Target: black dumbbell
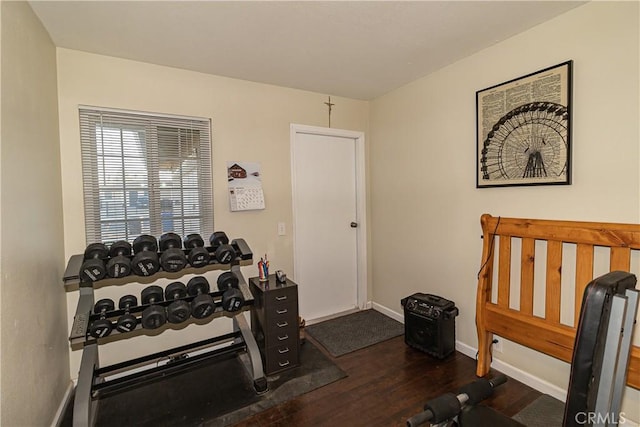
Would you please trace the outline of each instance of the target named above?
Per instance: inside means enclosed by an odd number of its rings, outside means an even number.
[[[122,241],[117,241],[112,244],[109,250],[109,254],[110,258],[106,265],[108,277],[115,278],[127,276],[131,273],[131,261],[129,257],[131,255],[132,249],[131,245],[128,241],[120,240]]]
[[[188,254],[188,259],[189,263],[192,267],[197,268],[203,267],[209,264],[210,259],[210,255],[208,251],[204,246],[204,241],[200,234],[190,234],[185,237],[184,242],[184,247],[190,250]]]
[[[132,271],[137,275],[142,276],[150,276],[156,273],[160,267],[157,250],[157,242],[156,238],[150,235],[141,235],[134,240],[133,247],[135,254],[132,260],[131,267]]]
[[[116,329],[120,332],[125,333],[134,330],[137,324],[137,319],[135,315],[130,314],[130,308],[137,306],[137,298],[133,295],[126,295],[120,298],[118,306],[120,310],[125,310],[125,314],[119,317],[116,325]]]
[[[222,306],[225,311],[230,312],[238,311],[243,305],[245,301],[242,293],[238,286],[239,284],[239,280],[236,274],[230,271],[226,271],[219,275],[217,281],[217,286],[219,291],[223,292],[222,301]]]
[[[164,307],[156,304],[157,303],[163,301],[163,289],[159,286],[153,285],[144,289],[141,294],[141,301],[143,305],[149,304],[149,307],[145,308],[143,312],[141,321],[142,325],[145,329],[154,329],[158,328],[166,323],[166,311]]]
[[[187,290],[185,285],[180,282],[172,282],[165,289],[165,300],[172,301],[166,308],[167,318],[168,322],[173,323],[180,323],[186,321],[191,315],[191,307],[189,303],[182,298],[187,297]]]
[[[216,258],[219,263],[225,264],[229,264],[234,259],[236,255],[233,246],[229,245],[229,239],[224,231],[218,231],[213,233],[210,237],[210,244],[214,249],[214,253]]]
[[[182,270],[187,264],[187,259],[182,249],[182,240],[178,234],[170,232],[162,235],[160,238],[159,244],[161,253],[160,260],[160,264],[165,271],[172,272],[176,272]]]
[[[215,304],[212,297],[209,295],[210,287],[208,280],[202,276],[196,276],[189,280],[187,284],[187,291],[190,295],[195,296],[191,304],[191,311],[194,318],[201,319],[210,316],[215,310]]]
[[[84,261],[81,266],[80,275],[81,280],[85,282],[92,282],[103,279],[107,273],[105,266],[104,260],[108,255],[108,251],[107,246],[102,243],[92,243],[86,247],[84,254]]]
[[[94,313],[100,315],[100,318],[92,322],[89,328],[90,335],[95,338],[100,338],[108,336],[113,329],[113,325],[111,321],[106,318],[106,312],[114,310],[114,301],[110,299],[100,299],[94,306]]]

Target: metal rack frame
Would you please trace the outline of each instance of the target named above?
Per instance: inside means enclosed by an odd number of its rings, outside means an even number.
[[[69,338],[72,349],[82,349],[82,355],[75,395],[73,413],[73,426],[94,426],[97,414],[97,405],[100,397],[136,386],[160,377],[196,368],[203,363],[228,354],[246,352],[251,364],[245,366],[252,379],[256,392],[260,394],[269,390],[259,349],[243,312],[253,309],[254,298],[240,270],[240,266],[253,265],[251,250],[243,239],[237,239],[232,242],[238,255],[229,266],[214,262],[202,268],[197,269],[188,267],[176,273],[161,272],[149,277],[132,276],[116,279],[106,279],[96,282],[82,282],[78,276],[83,259],[83,255],[75,255],[70,258],[63,279],[67,291],[79,290],[79,298]],[[88,335],[89,324],[96,316],[92,312],[95,301],[93,290],[103,286],[120,285],[131,283],[151,283],[160,278],[176,279],[186,274],[201,274],[207,271],[229,269],[235,273],[239,279],[239,287],[245,299],[245,304],[241,310],[231,313],[224,312],[220,304],[221,292],[210,292],[216,303],[216,309],[210,317],[199,320],[191,319],[184,323],[208,323],[212,320],[223,316],[232,317],[234,332],[213,337],[209,339],[151,354],[106,367],[100,367],[98,345],[117,340],[124,339],[145,334],[145,330],[139,323],[132,332],[122,333],[115,330],[108,337],[96,339]],[[120,376],[115,379],[107,379],[117,373],[126,372],[168,358],[173,358],[171,363],[140,370]],[[193,357],[183,358],[176,357],[198,350],[199,354]],[[135,313],[143,311],[146,305],[130,309]],[[124,310],[114,310],[110,316],[122,315]],[[166,325],[158,330],[154,330],[154,336],[170,326]]]

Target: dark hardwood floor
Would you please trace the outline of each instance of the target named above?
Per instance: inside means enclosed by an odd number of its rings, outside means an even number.
[[[405,345],[403,335],[336,358],[310,337],[306,338],[346,373],[346,377],[280,404],[243,420],[235,425],[242,427],[269,426],[273,427],[320,426],[342,427],[377,426],[404,426],[408,418],[420,412],[426,401],[446,392],[456,392],[462,385],[475,380],[475,360],[456,352],[442,361]],[[212,410],[246,397],[248,406],[254,396],[250,380],[238,382],[236,376],[244,370],[234,356],[185,373],[156,381],[100,401],[97,426],[164,426],[168,427],[202,425],[198,420],[208,420]],[[542,394],[511,378],[507,383],[497,388],[493,397],[483,402],[508,416],[514,415]],[[61,427],[72,426],[72,402],[66,409]]]
[[[408,418],[421,411],[426,401],[444,392],[454,392],[461,386],[475,379],[475,360],[457,352],[444,360],[438,360],[405,345],[404,338],[400,336],[364,349],[336,358],[322,351],[347,373],[348,377],[295,398],[242,421],[236,426],[403,426]],[[541,393],[513,379],[509,379],[507,383],[497,388],[494,396],[484,403],[511,417],[536,399]]]

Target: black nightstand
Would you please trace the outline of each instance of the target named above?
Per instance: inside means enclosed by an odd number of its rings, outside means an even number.
[[[262,282],[256,277],[249,279],[250,288],[255,300],[254,307],[251,311],[251,328],[262,355],[265,373],[269,375],[283,371],[299,365],[299,348],[298,299],[297,284],[288,279],[282,284],[276,282],[275,275],[269,275],[268,281]]]

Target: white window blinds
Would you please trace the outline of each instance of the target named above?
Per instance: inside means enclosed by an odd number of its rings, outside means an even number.
[[[183,236],[191,233],[201,233],[205,239],[213,232],[212,175],[211,160],[211,127],[209,119],[187,118],[80,107],[80,121],[86,236],[87,244],[95,242],[111,242],[122,239],[130,241],[141,234],[160,235],[170,230]]]

